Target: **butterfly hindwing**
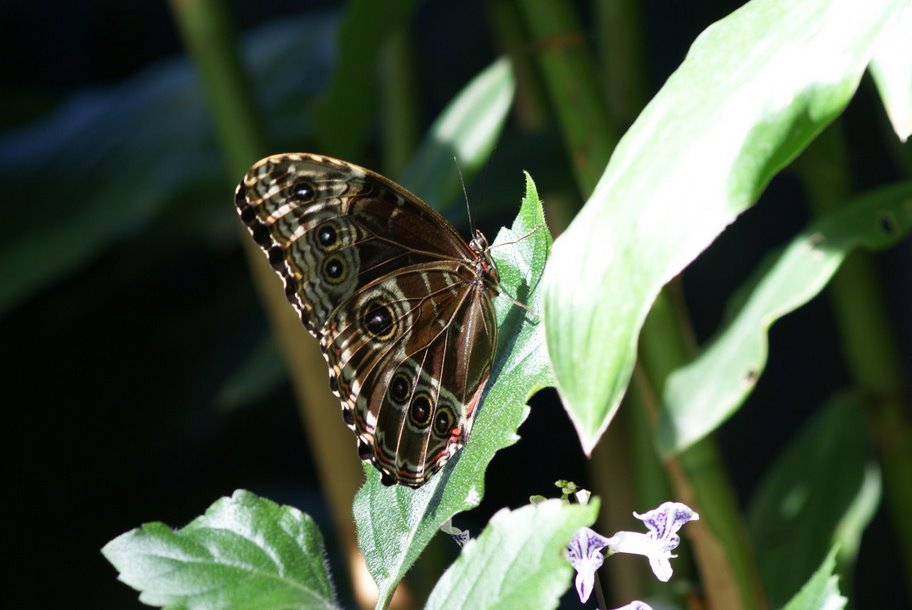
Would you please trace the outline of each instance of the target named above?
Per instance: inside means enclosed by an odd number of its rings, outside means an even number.
[[[465,287],[471,280],[466,269],[439,262],[405,268],[359,291],[345,307],[339,307],[329,321],[322,343],[330,368],[331,384],[349,414],[345,417],[362,443],[362,457],[370,460],[386,475],[416,487],[432,474],[466,441],[480,392],[489,376],[494,344],[494,315],[488,295]]]

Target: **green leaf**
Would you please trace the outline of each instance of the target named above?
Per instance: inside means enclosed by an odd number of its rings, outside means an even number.
[[[912,181],[878,189],[855,199],[818,220],[798,236],[768,264],[761,265],[734,299],[739,302],[738,310],[697,358],[672,373],[666,381],[658,430],[658,449],[666,456],[682,451],[708,434],[734,413],[753,388],[764,368],[768,352],[767,331],[776,320],[808,302],[822,290],[850,252],[858,246],[879,250],[896,243],[912,230]]]
[[[869,523],[880,501],[880,476],[876,468],[870,465],[871,457],[867,437],[863,406],[857,395],[845,394],[832,400],[811,419],[793,439],[764,478],[750,503],[748,527],[760,575],[773,606],[780,606],[799,588],[806,577],[834,545],[839,546],[841,557],[850,563],[857,551],[860,536]]]
[[[883,26],[906,0],[878,0],[862,3],[821,0],[753,0],[700,34],[686,58],[620,142],[590,200],[556,244],[545,278],[545,323],[548,348],[560,392],[586,452],[591,451],[615,413],[629,381],[635,359],[638,334],[648,310],[662,286],[689,264],[735,217],[754,202],[771,178],[846,106],[857,85]]]
[[[501,58],[479,74],[448,105],[431,127],[402,177],[401,182],[426,201],[445,204],[462,195],[455,162],[467,178],[473,176],[487,162],[509,113],[515,92],[515,83],[510,62]]]
[[[835,553],[833,550],[826,558],[819,568],[796,595],[784,606],[782,610],[840,610],[845,607],[847,599],[839,594],[837,577],[833,574],[835,562],[834,557]]]
[[[376,470],[366,465],[366,483],[357,494],[353,508],[357,525],[359,543],[371,573],[380,590],[379,607],[389,599],[396,585],[443,523],[459,512],[473,508],[479,504],[484,493],[484,472],[496,452],[517,441],[516,431],[526,414],[526,400],[536,391],[552,383],[545,351],[542,325],[535,315],[520,308],[503,296],[495,298],[498,324],[498,354],[467,445],[430,481],[417,490],[400,486],[384,487]],[[534,184],[527,174],[525,199],[511,230],[501,229],[491,251],[501,277],[501,292],[525,303],[534,311],[540,311],[539,281],[551,241]]]
[[[881,36],[870,66],[871,72],[885,106],[889,118],[898,137],[904,142],[912,135],[912,4],[907,4],[904,11],[895,19],[890,21]]]
[[[119,571],[119,579],[141,592],[140,601],[147,604],[177,609],[202,609],[295,608],[331,609],[337,606],[328,573],[322,536],[310,517],[291,507],[281,506],[239,489],[232,497],[219,499],[201,516],[177,532],[162,523],[148,523],[111,541],[101,551]]]
[[[572,505],[553,499],[513,511],[504,509],[495,514],[479,537],[467,543],[458,559],[444,574],[432,592],[425,607],[429,610],[475,610],[480,608],[517,609],[539,609],[556,608],[560,597],[567,589],[573,571],[565,556],[567,544],[578,530],[591,525],[597,516],[598,500],[586,505]]]

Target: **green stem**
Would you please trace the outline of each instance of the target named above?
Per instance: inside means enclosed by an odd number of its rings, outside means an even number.
[[[601,61],[605,65],[603,82],[608,93],[608,105],[615,128],[625,128],[631,124],[646,102],[646,67],[641,10],[643,3],[639,0],[596,0],[593,4],[594,18]]]
[[[384,171],[388,176],[401,176],[416,147],[419,137],[418,109],[413,58],[415,54],[412,45],[410,30],[407,24],[390,35],[384,46],[380,63],[381,80],[379,89],[381,101],[381,137]]]
[[[570,3],[558,0],[519,0],[519,8],[533,37],[539,66],[558,118],[565,144],[572,162],[577,182],[584,196],[589,196],[601,176],[617,140],[609,121],[606,105],[598,84],[597,71],[586,48],[584,34]]]
[[[288,366],[300,413],[309,436],[309,446],[315,458],[327,503],[331,510],[339,546],[349,572],[349,581],[356,584],[365,582],[367,572],[363,557],[359,552],[350,508],[361,479],[360,461],[352,450],[351,433],[339,423],[338,402],[327,389],[325,366],[316,341],[308,334],[287,302],[281,283],[277,281],[265,258],[246,234],[242,239],[255,283]],[[187,49],[193,58],[211,111],[218,139],[231,176],[238,180],[250,166],[267,152],[263,129],[240,62],[232,29],[220,0],[171,0],[171,9]],[[373,604],[372,593],[356,586],[355,594],[363,608]],[[226,188],[226,206],[231,207],[232,191]]]
[[[502,0],[489,0],[486,4],[489,24],[499,50],[509,56],[517,84],[517,93],[513,110],[516,124],[522,131],[534,131],[542,129],[549,121],[547,97],[537,73],[529,47],[528,38],[520,15],[514,2]]]
[[[221,2],[213,0],[171,0],[171,9],[187,50],[193,59],[206,96],[213,119],[220,147],[224,153],[231,176],[239,178],[254,161],[263,156],[267,148],[263,135],[264,131],[250,93],[251,89],[245,77],[236,48],[234,32]]]

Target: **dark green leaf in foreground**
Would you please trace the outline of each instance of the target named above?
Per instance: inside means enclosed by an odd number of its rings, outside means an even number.
[[[872,462],[862,401],[855,394],[844,394],[830,401],[795,436],[765,477],[750,503],[748,527],[761,578],[773,607],[779,607],[797,590],[831,548],[838,547],[841,558],[850,566],[858,549],[860,539],[880,503],[880,474]]]
[[[365,556],[369,570],[380,590],[380,604],[389,598],[396,585],[443,523],[459,512],[473,508],[479,504],[484,492],[484,473],[495,452],[516,442],[516,432],[526,413],[528,396],[552,383],[543,343],[543,331],[541,321],[502,296],[495,299],[498,325],[498,355],[467,445],[444,468],[422,487],[416,490],[400,486],[386,487],[381,484],[376,470],[366,465],[367,480],[355,499],[354,508],[359,544]],[[502,229],[495,242],[492,251],[501,279],[500,291],[525,303],[534,311],[540,311],[539,279],[551,243],[534,183],[527,175],[526,193],[521,210],[510,230]]]
[[[753,388],[765,366],[767,355],[767,331],[776,320],[808,302],[824,288],[845,258],[854,248],[881,249],[893,244],[912,232],[912,181],[875,190],[859,197],[816,221],[796,238],[769,264],[761,266],[737,296],[740,305],[723,328],[698,357],[669,376],[664,389],[658,433],[659,450],[666,455],[680,452],[712,431],[734,413]]]
[[[839,592],[837,578],[833,573],[835,564],[834,556],[836,552],[831,552],[813,576],[782,610],[840,610],[845,607],[847,600]]]
[[[874,0],[870,2],[844,2],[832,0],[753,0],[701,33],[685,59],[620,142],[586,206],[556,242],[545,279],[545,317],[548,348],[560,392],[586,452],[592,450],[618,408],[632,373],[640,328],[659,290],[702,252],[735,217],[754,203],[771,178],[800,152],[845,107],[854,92],[885,24],[907,4],[907,0]]]
[[[232,497],[219,499],[201,516],[177,532],[163,523],[149,523],[122,535],[108,543],[101,552],[119,570],[119,579],[141,592],[140,600],[147,604],[169,608],[244,609],[330,609],[337,608],[325,560],[322,536],[310,517],[291,507],[281,506],[246,491],[236,491]]]
[[[557,607],[560,596],[567,590],[573,570],[565,556],[567,544],[577,531],[592,524],[597,514],[598,502],[594,501],[587,505],[570,505],[555,499],[511,511],[505,509],[496,513],[479,537],[468,542],[457,560],[438,582],[425,606],[426,610],[528,609],[544,610]]]

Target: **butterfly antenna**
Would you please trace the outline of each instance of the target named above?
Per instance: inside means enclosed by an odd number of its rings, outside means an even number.
[[[536,225],[530,230],[528,232],[517,238],[512,240],[504,241],[492,244],[487,249],[492,249],[505,246],[513,245],[522,241],[530,237],[538,231],[547,227],[546,223],[543,222]]]
[[[462,188],[466,205],[468,219],[470,231],[470,235],[474,236],[475,230],[473,222],[465,184],[458,159],[454,154],[454,163],[456,167],[460,182],[461,188]]]

